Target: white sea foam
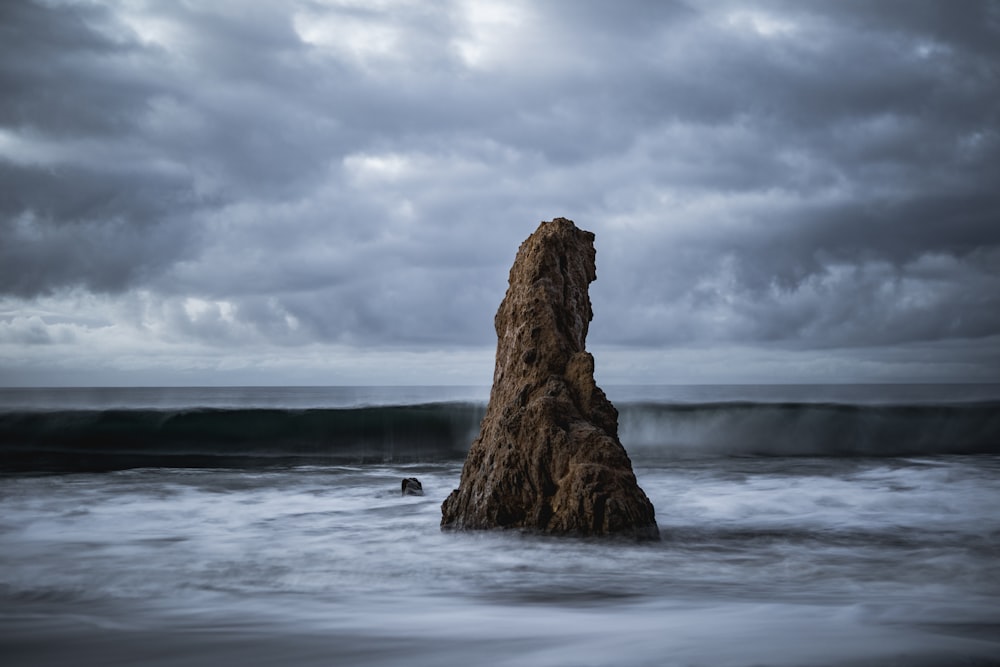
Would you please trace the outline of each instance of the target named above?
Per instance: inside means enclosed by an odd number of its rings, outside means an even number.
[[[639,481],[655,504],[664,540],[651,544],[556,539],[508,533],[441,533],[439,503],[458,482],[459,464],[323,467],[282,470],[136,470],[115,473],[0,477],[0,648],[18,664],[61,664],[85,651],[104,664],[310,664],[715,665],[947,664],[956,659],[986,666],[1000,653],[1000,517],[1000,457],[970,456],[926,459],[717,459],[638,468]],[[425,497],[399,496],[399,478],[420,477]]]

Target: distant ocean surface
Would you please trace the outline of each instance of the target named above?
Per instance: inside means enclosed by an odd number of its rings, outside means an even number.
[[[784,385],[603,387],[620,412],[620,434],[641,485],[654,503],[663,540],[655,544],[550,538],[516,533],[441,533],[440,502],[457,485],[463,459],[485,413],[488,387],[0,389],[0,663],[7,665],[790,665],[1000,665],[1000,384],[972,385]],[[413,475],[423,481],[424,497],[400,497],[399,480]]]

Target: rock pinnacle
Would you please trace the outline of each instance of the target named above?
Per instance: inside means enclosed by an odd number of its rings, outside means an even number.
[[[544,223],[521,244],[509,275],[509,287],[494,320],[498,339],[494,379],[487,411],[464,465],[460,483],[442,504],[442,529],[488,529],[503,528],[582,536],[624,535],[645,539],[659,539],[653,506],[638,485],[629,458],[618,437],[618,412],[594,381],[594,358],[584,349],[592,313],[588,284],[596,279],[594,236],[563,217]]]

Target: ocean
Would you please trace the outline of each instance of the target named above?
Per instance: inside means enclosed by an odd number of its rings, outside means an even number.
[[[641,485],[656,508],[662,540],[656,543],[550,537],[514,532],[440,532],[440,503],[458,483],[463,460],[486,409],[488,387],[0,389],[0,662],[5,665],[662,665],[721,666],[1000,665],[1000,385],[605,386],[620,413],[620,434]],[[418,477],[426,495],[400,496],[403,477]]]

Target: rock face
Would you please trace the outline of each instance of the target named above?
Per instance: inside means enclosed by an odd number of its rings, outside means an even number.
[[[652,505],[637,483],[629,458],[618,438],[618,413],[594,380],[594,359],[585,349],[585,340],[593,314],[587,286],[596,279],[594,234],[578,229],[571,220],[560,218],[544,223],[521,245],[510,272],[509,287],[494,320],[498,338],[494,379],[486,415],[464,465],[459,486],[442,504],[442,529],[481,529],[510,528],[571,535],[622,535],[656,540],[659,536]]]

